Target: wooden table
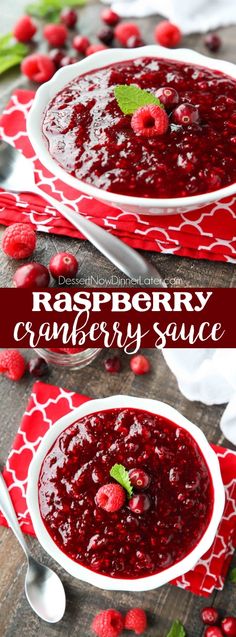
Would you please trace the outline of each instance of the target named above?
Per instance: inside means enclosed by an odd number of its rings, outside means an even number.
[[[232,264],[202,260],[197,260],[169,255],[154,253],[145,253],[148,258],[157,266],[161,273],[162,277],[167,279],[167,284],[171,287],[185,286],[236,287],[236,270]],[[105,278],[109,282],[112,276],[120,276],[119,271],[114,267],[87,242],[74,240],[51,235],[46,237],[41,235],[37,251],[34,255],[35,260],[39,260],[47,266],[51,255],[58,251],[72,250],[78,256],[80,264],[80,276],[89,280],[94,276]],[[86,6],[80,10],[80,16],[79,27],[82,32],[96,41],[95,35],[99,27],[99,15],[102,7],[97,0],[88,0]],[[17,87],[36,88],[19,75],[18,70],[6,74],[0,81],[0,112],[6,104],[12,91]],[[22,14],[23,8],[27,2],[23,0],[0,0],[1,16],[5,16],[2,20],[2,29],[4,33],[10,31],[17,16]],[[218,56],[234,62],[236,55],[236,26],[222,30],[223,46]],[[18,265],[6,259],[4,255],[0,252],[0,286],[11,287],[13,273]],[[153,42],[153,28],[158,19],[154,17],[141,20],[141,27],[145,42],[149,43]],[[203,53],[207,53],[203,43],[203,36],[193,35],[184,38],[183,45],[197,50]],[[94,285],[89,281],[88,286]],[[115,285],[120,285],[118,281]]]
[[[154,591],[138,594],[101,591],[83,583],[78,582],[68,575],[44,553],[36,540],[30,538],[29,542],[35,555],[54,567],[61,576],[66,588],[67,598],[67,610],[64,618],[58,625],[46,625],[33,614],[25,598],[23,589],[25,570],[25,561],[21,549],[10,531],[0,527],[0,637],[7,637],[70,637],[89,637],[91,620],[100,609],[114,607],[125,610],[135,605],[140,605],[148,611],[149,626],[146,637],[165,637],[173,620],[179,618],[186,627],[188,637],[200,637],[204,632],[199,616],[200,609],[207,605],[214,605],[229,614],[235,613],[236,595],[236,586],[228,582],[222,592],[214,593],[208,600],[168,585]],[[146,350],[152,364],[152,371],[145,376],[134,376],[130,370],[128,357],[124,355],[122,372],[118,374],[109,374],[104,370],[103,362],[107,355],[104,350],[89,367],[72,373],[54,368],[46,381],[95,397],[104,396],[124,392],[124,386],[127,394],[156,398],[167,402],[174,406],[203,429],[210,441],[224,443],[219,427],[219,422],[223,407],[207,407],[200,403],[187,401],[179,392],[175,379],[166,366],[161,352],[153,350]],[[0,380],[0,393],[2,413],[0,463],[2,468],[6,459],[16,432],[32,386],[32,380],[27,376],[19,383],[14,383],[4,378]]]

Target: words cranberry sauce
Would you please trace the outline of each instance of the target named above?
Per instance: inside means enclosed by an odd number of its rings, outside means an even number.
[[[196,195],[217,190],[236,181],[236,81],[216,71],[184,63],[148,58],[140,58],[135,60],[114,64],[76,78],[54,97],[46,111],[43,123],[43,131],[51,156],[70,174],[96,187],[115,193],[150,198],[169,198]],[[152,137],[146,137],[136,133],[131,126],[131,115],[123,115],[114,95],[115,85],[134,84],[157,95],[166,107],[170,124],[164,134]],[[172,106],[166,102],[164,87],[175,89],[175,99]]]
[[[42,518],[48,532],[56,544],[73,560],[99,573],[118,578],[137,578],[150,575],[161,571],[182,559],[196,546],[208,526],[213,506],[213,488],[209,471],[201,452],[190,434],[166,419],[138,409],[115,409],[100,412],[80,419],[61,433],[43,461],[39,479],[39,503]],[[115,463],[122,463],[131,473],[131,469],[142,470],[147,479],[137,482],[138,488],[144,489],[150,506],[129,506],[128,494],[119,511],[109,512],[97,506],[96,495],[102,486],[113,481],[109,472]],[[139,493],[134,488],[134,495]]]

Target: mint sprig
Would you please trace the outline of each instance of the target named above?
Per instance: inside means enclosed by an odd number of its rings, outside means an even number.
[[[232,568],[229,574],[229,579],[232,583],[236,584],[236,568]]]
[[[19,65],[24,58],[28,52],[28,47],[24,44],[19,42],[15,42],[13,38],[11,33],[5,35],[0,37],[0,74],[4,73],[4,72],[13,67]]]
[[[169,632],[168,633],[167,637],[186,637],[186,633],[185,629],[183,625],[179,620],[175,620],[172,625]]]
[[[50,19],[50,21],[57,21],[60,13],[63,8],[68,7],[74,7],[83,5],[85,2],[85,0],[36,0],[36,2],[33,2],[27,5],[26,10],[28,14],[37,18],[46,19]]]
[[[133,488],[131,484],[128,471],[125,468],[122,464],[115,464],[110,471],[110,476],[120,484],[127,492],[129,498],[132,498]]]
[[[163,109],[163,106],[158,98],[150,92],[133,85],[117,85],[114,90],[115,97],[122,112],[127,115],[132,114],[139,108],[149,104],[154,104],[159,106]]]

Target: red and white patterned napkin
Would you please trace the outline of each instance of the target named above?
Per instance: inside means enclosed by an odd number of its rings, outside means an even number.
[[[65,414],[73,411],[81,404],[90,398],[58,387],[37,381],[35,384],[6,464],[3,474],[9,490],[22,530],[27,533],[34,535],[34,531],[26,503],[26,495],[29,465],[43,437],[49,428],[61,417]],[[226,492],[226,504],[224,514],[213,545],[206,555],[199,561],[195,568],[177,580],[173,583],[184,589],[189,590],[199,595],[208,596],[216,589],[220,590],[223,588],[225,579],[236,544],[236,452],[231,451],[224,448],[214,446],[220,462],[222,476]],[[4,517],[0,513],[0,524],[7,525]]]
[[[78,211],[102,227],[115,234],[128,244],[135,248],[188,257],[236,263],[236,201],[234,197],[228,198],[186,214],[166,216],[141,216],[137,214],[126,213],[101,203],[69,187],[51,175],[39,162],[31,146],[26,133],[26,118],[34,97],[33,91],[17,90],[13,95],[0,120],[0,137],[14,145],[34,161],[36,181],[46,191],[65,203],[70,203],[73,209]],[[83,238],[78,231],[53,208],[37,196],[26,194],[13,195],[7,192],[0,191],[0,223],[7,225],[17,221],[29,221],[35,225],[36,230],[79,238]]]

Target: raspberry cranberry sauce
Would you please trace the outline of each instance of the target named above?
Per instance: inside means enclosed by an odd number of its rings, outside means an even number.
[[[150,575],[161,571],[181,560],[198,544],[210,521],[213,505],[213,488],[208,468],[198,446],[190,434],[165,418],[137,409],[113,409],[83,417],[61,433],[44,459],[39,478],[39,502],[42,519],[48,532],[58,547],[73,560],[92,570],[109,576],[133,579]],[[98,504],[97,493],[102,486],[112,482],[110,471],[115,463],[123,464],[130,473],[133,490],[132,500],[136,500],[137,506],[132,506],[127,494],[119,509],[113,512],[103,509]],[[145,498],[149,506],[140,506]]]
[[[184,63],[147,58],[140,58],[135,60],[114,64],[76,78],[54,97],[50,103],[44,116],[43,129],[51,156],[70,174],[96,187],[119,194],[151,198],[169,198],[196,195],[217,190],[236,181],[236,119],[235,80],[216,71]],[[169,119],[169,126],[164,134],[155,137],[146,137],[136,133],[131,126],[131,116],[123,114],[114,96],[114,87],[133,84],[163,98]],[[177,96],[172,105],[166,103],[165,88],[175,89]]]

